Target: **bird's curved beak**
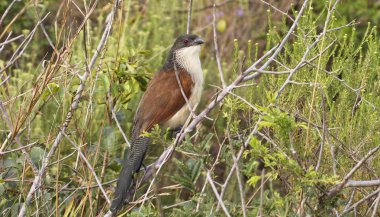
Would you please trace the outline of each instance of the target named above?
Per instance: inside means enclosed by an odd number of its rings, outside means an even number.
[[[200,38],[196,38],[193,42],[194,45],[199,45],[204,44],[204,40]]]

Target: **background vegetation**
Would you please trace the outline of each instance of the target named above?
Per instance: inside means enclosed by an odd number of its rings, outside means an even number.
[[[161,169],[150,188],[149,182],[136,191],[135,200],[120,214],[135,216],[352,216],[378,216],[380,197],[380,165],[379,161],[380,135],[380,76],[378,28],[380,3],[376,1],[350,0],[340,2],[310,0],[305,4],[305,8],[284,46],[273,62],[262,70],[260,76],[246,80],[234,88],[176,148],[172,157]],[[124,154],[128,149],[127,139],[129,138],[134,112],[150,78],[161,66],[173,41],[177,36],[186,32],[189,1],[121,0],[112,24],[112,30],[103,49],[96,51],[106,30],[107,16],[112,10],[114,1],[16,1],[8,0],[0,2],[0,187],[0,209],[3,216],[17,216],[24,205],[28,216],[100,216],[108,211],[107,196],[111,199]],[[201,52],[201,60],[206,80],[202,100],[197,110],[197,115],[225,89],[220,72],[227,86],[256,61],[285,38],[300,12],[305,1],[217,0],[214,14],[211,0],[193,0],[190,31],[203,37],[206,43]],[[145,166],[153,162],[174,142],[168,135],[156,128],[150,134],[156,141],[151,145]],[[218,70],[214,42],[213,14],[214,16],[222,72]],[[33,183],[45,164],[46,170],[41,177],[41,184],[28,200]],[[94,55],[98,57],[92,66],[90,60]],[[74,101],[79,101],[78,107],[71,107]],[[103,194],[96,179],[103,184]],[[57,149],[53,149],[58,137]],[[142,170],[138,178],[145,176]]]

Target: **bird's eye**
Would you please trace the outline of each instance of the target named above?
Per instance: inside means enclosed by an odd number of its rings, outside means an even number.
[[[186,39],[182,42],[185,44],[187,44],[189,42],[188,39]]]

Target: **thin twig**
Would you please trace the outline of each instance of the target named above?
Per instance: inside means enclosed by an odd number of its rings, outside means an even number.
[[[0,47],[4,46],[12,42],[24,37],[24,35],[20,35],[15,37],[14,37],[8,40],[8,39],[5,41],[0,43]]]
[[[187,29],[186,33],[189,34],[190,32],[191,19],[192,11],[192,2],[194,1],[190,0],[189,1],[188,10],[187,25]]]
[[[208,171],[206,176],[209,183],[212,188],[213,191],[218,201],[218,202],[222,208],[224,212],[226,215],[226,216],[230,217],[231,216],[228,211],[223,202],[223,201],[220,196],[216,188],[212,179],[211,179],[209,171]]]
[[[215,51],[215,55],[218,69],[220,77],[220,78],[222,85],[223,88],[226,88],[226,84],[224,79],[223,72],[220,60],[219,50],[217,40],[216,23],[216,9],[215,4],[214,2],[213,9],[213,38]]]
[[[196,117],[195,113],[194,112],[196,107],[195,105],[193,109],[191,106],[192,106],[189,101],[188,97],[187,97],[185,92],[183,88],[183,86],[180,80],[176,63],[175,64],[176,60],[173,65],[175,73],[177,83],[180,89],[182,95],[185,101],[186,105],[187,106],[189,111],[191,115],[191,117]],[[174,59],[176,59],[176,55],[174,53]]]
[[[351,204],[354,196],[356,192],[356,188],[355,187],[351,194],[349,200],[344,209],[344,210],[348,208]]]
[[[336,5],[338,4],[340,0],[336,0],[334,4],[331,6],[333,0],[330,0],[329,3],[327,14],[324,24],[323,30],[321,34],[319,35],[323,38],[321,38],[321,44],[319,49],[319,53],[322,54],[327,32],[329,23],[332,16],[335,10]],[[314,86],[313,89],[311,97],[310,107],[309,111],[308,120],[312,120],[311,119],[313,112],[314,101],[315,99],[315,94],[317,86]],[[319,74],[321,66],[322,56],[321,54],[318,59],[317,66],[314,78],[314,82],[317,83],[319,79]],[[304,154],[305,156],[309,148],[308,146],[311,142],[309,140],[310,129],[308,123],[306,131],[305,145],[304,150],[306,150]]]
[[[228,143],[230,144],[231,148],[231,153],[233,160],[233,161],[235,168],[236,176],[238,184],[240,196],[241,204],[242,207],[241,208],[243,215],[243,217],[245,217],[247,216],[245,203],[244,193],[244,189],[241,177],[239,166],[239,161],[235,155],[233,148],[232,143],[233,142],[230,134],[230,130],[227,126],[226,132],[228,139]],[[220,204],[218,204],[217,211],[218,209],[218,208]],[[211,170],[208,171],[211,172]],[[224,187],[223,185],[222,187]]]
[[[63,188],[59,191],[75,191],[86,190],[95,188],[99,188],[99,185],[97,184],[93,184],[95,185],[88,186],[84,186],[73,188]],[[101,186],[111,185],[112,184],[118,181],[116,180],[118,179],[115,179],[110,181],[102,183],[101,182]]]
[[[109,105],[113,119],[115,120],[117,126],[125,141],[129,148],[130,147],[131,147],[130,143],[121,126],[117,118],[116,114],[114,110],[113,104],[110,93],[110,87],[107,93],[108,101],[109,101]]]
[[[5,41],[9,40],[10,36],[11,38],[12,32],[9,32],[8,36],[6,37]],[[0,54],[2,52],[5,47],[5,45],[1,46],[0,47]],[[3,76],[3,75],[2,74],[2,76]]]
[[[34,142],[30,144],[14,149],[2,152],[0,152],[0,155],[3,155],[14,152],[24,149],[25,149],[34,145],[38,142],[37,141],[35,142]]]
[[[244,151],[247,147],[252,138],[252,136],[256,134],[259,128],[258,124],[261,120],[261,118],[259,118],[254,128],[250,133],[244,144],[240,149],[237,155],[236,160],[239,161],[243,155]],[[233,165],[229,173],[226,178],[224,183],[222,186],[221,192],[220,194],[221,198],[223,198],[229,182],[232,177],[233,174],[235,169],[236,169],[237,164],[233,164]]]
[[[204,10],[212,9],[213,8],[213,4],[209,4],[211,5],[208,5],[202,8],[192,9],[193,12],[197,12],[206,11]],[[221,7],[227,4],[235,2],[237,0],[224,0],[226,1],[216,4],[216,7]],[[189,9],[185,9],[181,10],[177,10],[174,12],[183,13],[188,13]]]

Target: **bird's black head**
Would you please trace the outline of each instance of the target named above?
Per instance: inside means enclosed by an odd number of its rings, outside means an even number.
[[[194,46],[200,45],[204,43],[204,41],[198,36],[194,34],[186,34],[179,36],[174,43],[172,47],[171,51],[175,51],[180,49],[182,48]]]
[[[205,43],[204,42],[199,36],[198,36],[194,34],[186,34],[179,36],[175,41],[170,51],[166,62],[164,66],[164,68],[169,68],[173,67],[175,53],[181,52],[181,50],[183,55],[184,53],[188,56],[196,55],[198,57],[200,49],[200,45]]]

